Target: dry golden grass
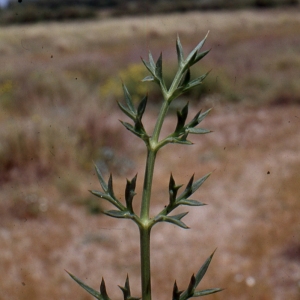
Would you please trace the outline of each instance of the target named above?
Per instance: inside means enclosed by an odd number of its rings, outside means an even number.
[[[195,145],[191,147],[170,146],[158,156],[152,214],[156,212],[166,203],[169,177],[171,170],[177,183],[186,183],[194,171],[198,177],[213,170],[213,174],[198,193],[199,199],[209,205],[202,208],[191,209],[186,222],[191,228],[188,232],[163,223],[153,230],[152,253],[154,299],[170,299],[174,279],[182,289],[205,258],[218,246],[217,252],[202,287],[226,287],[224,292],[209,297],[213,299],[297,300],[300,296],[300,226],[299,217],[300,205],[299,106],[257,106],[261,102],[279,102],[276,92],[288,91],[286,100],[299,98],[298,80],[299,28],[298,11],[249,11],[188,14],[64,24],[54,24],[0,28],[0,90],[1,100],[0,159],[1,163],[0,228],[0,300],[91,299],[88,295],[73,283],[63,269],[69,270],[96,288],[104,275],[110,296],[121,300],[121,294],[114,282],[121,285],[129,273],[135,294],[139,293],[138,231],[130,222],[114,220],[101,215],[91,215],[86,208],[94,203],[86,190],[100,188],[92,168],[92,160],[104,160],[98,152],[104,145],[122,150],[114,155],[120,161],[135,160],[134,167],[123,169],[129,178],[138,171],[138,195],[136,200],[137,210],[142,187],[144,152],[142,144],[121,127],[117,120],[121,117],[114,104],[99,98],[98,90],[107,76],[146,55],[149,47],[156,55],[162,48],[169,61],[175,61],[174,44],[175,35],[178,30],[185,46],[194,45],[207,29],[212,31],[207,45],[214,49],[204,62],[204,69],[214,68],[211,85],[227,95],[210,94],[200,103],[195,103],[191,116],[198,108],[214,106],[214,110],[203,125],[215,132],[206,136],[193,138]],[[116,175],[114,183],[121,198],[125,185],[125,178]],[[150,107],[145,117],[148,128],[152,126],[157,109]],[[164,132],[174,128],[174,111],[166,121]],[[231,97],[247,99],[245,104],[236,104],[223,100]],[[106,161],[108,168],[116,174],[115,162]],[[212,84],[219,76],[223,78],[220,86]],[[190,260],[193,254],[197,255],[198,260]],[[9,157],[12,165],[5,165]]]

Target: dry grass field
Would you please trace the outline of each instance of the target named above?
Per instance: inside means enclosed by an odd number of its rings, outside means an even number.
[[[93,161],[100,165],[107,176],[112,171],[118,195],[122,198],[126,179],[138,172],[136,208],[141,194],[145,154],[142,143],[123,128],[117,119],[125,119],[117,109],[116,100],[121,100],[119,92],[120,77],[142,93],[145,89],[136,77],[142,72],[136,65],[151,50],[156,58],[162,49],[166,67],[176,63],[175,39],[178,32],[187,53],[210,29],[206,47],[213,49],[193,75],[213,69],[202,88],[203,96],[196,92],[190,95],[191,117],[201,108],[214,107],[202,126],[214,130],[212,134],[192,138],[193,146],[167,146],[158,157],[154,183],[152,215],[168,202],[168,182],[171,171],[177,183],[185,184],[194,172],[197,178],[213,170],[212,175],[195,196],[208,206],[191,209],[185,221],[192,228],[186,231],[169,224],[158,225],[153,231],[152,245],[153,299],[170,299],[174,280],[178,283],[179,289],[185,288],[191,276],[216,247],[217,251],[201,287],[222,287],[226,290],[206,299],[251,300],[300,300],[300,133],[300,25],[299,10],[277,10],[193,13],[60,24],[54,23],[25,26],[0,27],[0,300],[64,300],[71,299],[86,300],[91,298],[70,279],[63,269],[68,270],[95,288],[99,286],[101,276],[105,278],[109,295],[114,299],[121,299],[122,294],[116,285],[122,285],[128,272],[135,296],[139,294],[139,262],[138,231],[129,221],[115,220],[98,213],[108,206],[89,195],[88,189],[101,189],[93,170]],[[147,84],[153,105],[149,105],[145,115],[146,127],[151,129],[157,113],[157,91]],[[162,134],[174,129],[176,118],[175,109],[170,111]],[[174,104],[181,107],[187,99],[181,99]],[[164,73],[170,78],[174,67]]]

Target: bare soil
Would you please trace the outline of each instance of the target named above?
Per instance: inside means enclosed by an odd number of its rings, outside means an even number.
[[[158,157],[154,183],[152,215],[158,212],[168,200],[168,182],[171,171],[176,182],[186,184],[193,172],[197,178],[213,170],[212,175],[194,197],[209,205],[199,208],[186,208],[190,212],[184,219],[191,229],[185,230],[166,224],[157,225],[152,234],[153,299],[170,299],[173,283],[176,278],[180,289],[185,289],[191,275],[195,272],[214,249],[218,248],[201,288],[222,287],[227,289],[209,299],[250,299],[295,300],[300,298],[300,224],[299,220],[300,144],[299,132],[300,118],[300,107],[283,106],[251,109],[239,106],[216,106],[203,123],[203,127],[213,130],[211,134],[193,138],[194,146],[168,146]],[[56,187],[39,180],[27,186],[10,184],[2,185],[0,219],[0,256],[1,300],[70,299],[91,299],[64,272],[65,268],[97,289],[102,276],[105,278],[110,296],[121,300],[121,294],[116,285],[123,285],[127,272],[130,277],[133,293],[139,295],[139,249],[137,228],[128,221],[115,220],[103,215],[91,216],[83,207],[59,198]],[[144,155],[142,144],[124,130],[124,134],[137,161],[136,166],[128,178],[138,171],[138,193],[136,197],[137,211],[141,192]],[[88,194],[87,190],[100,188],[92,172],[90,178],[81,178],[80,192]],[[125,183],[124,178],[115,177],[114,184],[121,198]],[[174,119],[169,117],[164,128],[164,133],[174,128]],[[146,119],[150,128],[155,116],[153,112]],[[15,203],[9,199],[9,194],[22,201]],[[39,214],[34,214],[34,209],[40,210]],[[192,109],[191,116],[197,112]]]

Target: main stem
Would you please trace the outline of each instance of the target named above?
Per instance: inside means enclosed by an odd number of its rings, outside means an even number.
[[[150,203],[151,192],[154,169],[156,155],[156,151],[154,151],[148,148],[147,155],[147,160],[146,164],[144,184],[143,191],[143,196],[141,210],[141,223],[139,227],[140,231],[140,247],[141,269],[142,298],[142,300],[151,300],[151,277],[150,254],[150,234],[151,228],[149,215]]]
[[[141,272],[142,294],[142,300],[151,300],[151,276],[150,255],[150,235],[151,227],[140,227],[140,231],[141,259]]]
[[[154,170],[156,155],[157,151],[158,151],[157,147],[159,136],[162,126],[165,117],[168,110],[169,104],[166,100],[164,103],[160,111],[152,137],[148,146],[147,153],[147,158],[145,172],[142,201],[140,218],[141,222],[139,226],[140,232],[140,246],[141,268],[142,300],[151,300],[151,276],[150,253],[150,233],[152,225],[149,215],[151,194],[152,185]]]

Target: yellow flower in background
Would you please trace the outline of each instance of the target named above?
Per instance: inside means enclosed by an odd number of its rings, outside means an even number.
[[[139,64],[130,64],[127,68],[120,71],[117,77],[112,77],[107,80],[104,84],[100,86],[100,93],[101,97],[107,98],[120,99],[123,97],[123,91],[121,81],[125,83],[135,103],[139,102],[147,93],[149,89],[149,85],[140,81],[147,75],[147,71],[143,65]]]
[[[10,93],[13,89],[13,84],[12,80],[8,80],[4,81],[4,82],[0,84],[0,96],[5,95],[3,94]]]

